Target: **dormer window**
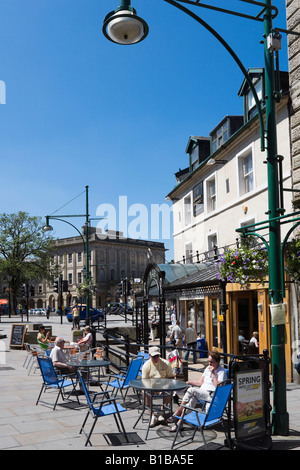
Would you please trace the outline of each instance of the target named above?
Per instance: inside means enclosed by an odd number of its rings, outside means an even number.
[[[186,153],[189,154],[189,172],[194,171],[200,164],[202,162],[209,156],[210,152],[210,140],[208,137],[192,136],[189,139],[186,149]]]
[[[257,113],[256,103],[254,97],[253,93],[246,79],[245,78],[238,93],[239,96],[243,96],[244,100],[244,118],[246,122],[253,118]],[[264,94],[264,68],[254,68],[247,71],[252,81],[258,97],[259,101],[262,102]]]
[[[228,121],[226,121],[223,126],[220,127],[212,136],[212,151],[215,152],[223,143],[227,141],[229,136],[228,131]]]
[[[199,150],[198,145],[195,145],[192,151],[191,150],[190,159],[190,164],[192,172],[197,166],[199,161]]]
[[[213,153],[219,149],[238,129],[242,126],[244,121],[243,116],[226,116],[212,131],[210,134],[211,138],[211,142],[212,152]]]

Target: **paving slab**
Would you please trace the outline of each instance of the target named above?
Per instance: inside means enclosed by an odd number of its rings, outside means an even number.
[[[75,405],[71,407],[61,401],[54,412],[51,406],[41,403],[36,406],[36,400],[42,384],[41,378],[38,372],[29,374],[27,369],[23,366],[27,352],[19,349],[9,350],[9,343],[11,326],[16,320],[0,322],[0,330],[8,337],[0,340],[0,450],[84,450],[89,451],[102,450],[101,458],[113,459],[117,456],[128,455],[136,455],[144,450],[144,456],[172,454],[170,448],[174,435],[170,433],[167,425],[159,425],[149,431],[149,439],[145,441],[146,423],[140,421],[137,427],[133,428],[138,416],[138,403],[134,394],[130,392],[127,410],[122,416],[126,430],[129,434],[130,440],[129,444],[124,443],[112,417],[107,417],[99,420],[92,436],[93,447],[85,447],[85,436],[78,433],[87,411],[84,398],[80,396],[81,406]],[[273,450],[300,450],[300,386],[296,384],[287,384],[287,400],[290,419],[290,431],[289,436],[272,436]],[[34,323],[51,323],[54,335],[62,336],[67,340],[72,341],[72,333],[70,323],[60,324],[60,319],[54,316],[48,320],[44,318],[34,319]],[[205,431],[210,450],[229,450],[224,444],[224,435],[218,428]],[[203,448],[201,439],[197,436],[194,442],[179,448],[174,455],[192,455],[195,460],[195,453]],[[52,403],[55,399],[55,394],[47,391],[42,398]],[[203,364],[196,364],[198,369],[203,368]],[[149,462],[146,457],[139,462]],[[113,463],[108,460],[103,463]],[[200,374],[196,371],[192,374]]]

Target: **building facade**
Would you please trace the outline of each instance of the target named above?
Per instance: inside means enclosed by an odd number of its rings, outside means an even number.
[[[173,201],[174,231],[174,259],[183,263],[213,263],[226,248],[239,245],[239,235],[237,229],[266,220],[268,209],[268,194],[266,156],[260,147],[260,132],[259,123],[251,90],[244,80],[239,91],[243,104],[244,114],[240,116],[227,116],[210,132],[210,147],[209,154],[197,160],[195,156],[199,143],[204,144],[200,137],[193,137],[188,140],[194,144],[186,146],[189,160],[188,168],[176,174],[177,185],[167,196]],[[268,282],[263,286],[252,281],[246,290],[236,283],[227,283],[225,296],[222,300],[222,285],[214,289],[208,289],[209,282],[213,285],[209,267],[209,277],[202,276],[202,281],[198,283],[198,294],[196,278],[179,279],[176,286],[172,285],[167,288],[177,300],[177,312],[184,315],[185,321],[192,319],[197,326],[198,332],[206,337],[209,349],[215,347],[229,353],[236,354],[240,352],[239,334],[241,330],[246,339],[250,340],[253,331],[258,331],[260,340],[260,352],[271,349],[271,322],[269,304]],[[285,188],[292,187],[289,92],[287,73],[281,72],[282,99],[276,105],[276,120],[278,147],[278,154],[283,156],[282,167],[282,181]],[[287,306],[286,321],[286,347],[287,379],[292,380],[291,343],[290,287],[286,285],[286,296],[284,300]],[[259,98],[263,100],[264,92],[264,69],[250,69],[249,73],[253,81]],[[291,191],[284,191],[281,203],[287,213],[291,213],[293,207]],[[283,240],[289,228],[282,224],[281,235]],[[268,227],[261,234],[268,242]],[[228,307],[226,312],[221,310],[221,305],[225,302]]]
[[[292,194],[293,207],[295,212],[300,212],[300,36],[288,33],[288,57],[289,69],[290,91],[290,114],[291,154],[292,180],[293,189],[296,190]],[[300,324],[299,312],[300,304],[300,292],[299,281],[292,284],[290,291],[291,324],[292,346],[292,354],[295,358],[299,352]],[[286,4],[287,18],[287,26],[288,30],[296,31],[300,35],[300,5],[298,0],[287,0]],[[294,378],[299,382],[300,376],[293,368]],[[299,225],[295,228],[294,235],[299,234]]]
[[[158,263],[165,260],[165,249],[163,243],[137,239],[124,238],[120,232],[108,231],[101,235],[95,229],[91,228],[89,241],[90,263],[90,273],[92,281],[97,289],[97,293],[91,296],[91,307],[104,308],[107,302],[113,302],[118,301],[118,287],[121,280],[126,278],[131,281],[133,288],[139,289],[145,268],[149,260],[149,256]],[[75,299],[79,300],[76,291],[76,286],[84,281],[86,273],[85,267],[86,265],[83,241],[80,236],[57,239],[57,247],[52,256],[52,263],[60,267],[63,280],[68,282],[66,291],[63,293],[62,306],[70,306]],[[55,310],[59,307],[60,300],[57,293],[53,292],[53,285],[44,279],[35,283],[35,296],[29,298],[29,308],[44,308],[48,306]]]

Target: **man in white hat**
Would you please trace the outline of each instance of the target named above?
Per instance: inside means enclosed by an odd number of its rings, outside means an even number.
[[[167,360],[161,358],[160,355],[161,355],[159,347],[155,346],[149,349],[149,353],[150,359],[143,364],[142,373],[142,378],[173,378],[173,370],[170,364]]]
[[[173,370],[170,364],[167,360],[161,358],[160,355],[161,355],[159,347],[155,346],[149,349],[149,353],[150,359],[143,364],[142,373],[142,378],[148,379],[151,378],[174,378]],[[158,417],[153,414],[151,420],[150,427],[154,427],[157,423],[161,423],[165,422],[164,415],[159,415]],[[145,397],[145,405],[150,407],[150,398],[147,394]],[[168,396],[165,400],[165,406],[171,400]]]

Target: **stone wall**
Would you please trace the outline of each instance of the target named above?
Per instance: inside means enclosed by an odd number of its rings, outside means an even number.
[[[292,175],[293,187],[298,190],[300,190],[300,37],[289,33],[288,38],[288,49],[289,71],[291,102],[291,144],[292,166]],[[287,0],[286,4],[287,10],[287,29],[300,32],[300,0]],[[293,202],[295,209],[300,209],[300,193],[294,193]]]

